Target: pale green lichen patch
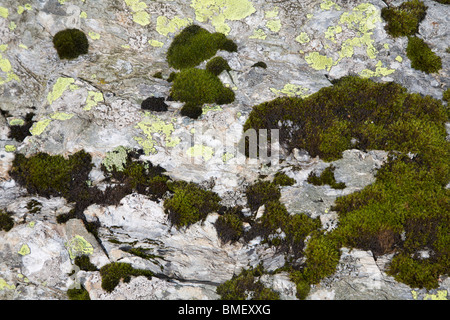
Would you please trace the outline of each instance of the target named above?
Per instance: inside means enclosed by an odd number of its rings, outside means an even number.
[[[54,120],[59,120],[63,121],[71,119],[74,115],[75,114],[71,114],[62,112],[56,112],[49,117]]]
[[[148,41],[148,42],[151,46],[156,47],[163,47],[164,43],[153,39],[151,40]]]
[[[31,251],[28,245],[27,244],[23,244],[19,250],[18,253],[19,254],[23,256],[27,255],[31,253]]]
[[[403,58],[402,57],[398,55],[395,59],[397,61],[401,63],[403,60]]]
[[[313,69],[318,70],[322,70],[326,69],[328,71],[330,70],[334,63],[332,58],[322,55],[317,52],[312,52],[305,56],[305,59],[307,62]]]
[[[133,137],[143,149],[145,154],[147,155],[156,153],[156,142],[153,137],[156,134],[162,134],[165,138],[165,147],[174,147],[180,143],[180,139],[177,137],[172,137],[172,133],[175,131],[174,125],[171,121],[167,123],[163,120],[156,116],[146,111],[142,121],[137,124],[136,128],[140,129],[144,133],[147,138],[137,137]]]
[[[320,8],[323,10],[330,10],[334,9],[339,11],[342,8],[339,5],[334,2],[330,0],[325,0],[320,4]]]
[[[14,284],[9,285],[3,278],[0,278],[0,291],[7,290],[15,290],[15,288],[16,288]]]
[[[225,163],[229,161],[230,160],[236,156],[232,153],[227,152],[225,153],[224,153],[222,157],[222,161]]]
[[[266,26],[269,29],[274,32],[279,32],[281,29],[281,21],[278,19],[274,20],[267,21]]]
[[[251,39],[256,39],[265,40],[267,36],[264,31],[265,30],[259,29],[255,29],[252,36],[248,37]]]
[[[126,5],[133,11],[133,21],[143,26],[150,24],[150,16],[145,10],[147,7],[146,3],[138,0],[125,0]]]
[[[19,125],[17,126],[21,126],[25,124],[25,121],[23,119],[19,118],[10,118],[12,119],[8,119],[8,124],[12,126]]]
[[[310,42],[311,40],[309,36],[306,32],[301,32],[300,35],[299,35],[294,39],[298,42],[302,44],[304,44]]]
[[[366,78],[384,76],[386,76],[395,72],[395,69],[389,69],[385,67],[382,66],[382,62],[381,61],[377,61],[379,62],[376,65],[376,69],[377,70],[373,71],[369,69],[365,69],[360,72],[360,76]]]
[[[0,7],[0,17],[2,17],[6,19],[7,17],[8,19],[9,12],[8,8],[2,7]]]
[[[435,294],[426,294],[424,298],[424,300],[448,300],[447,298],[447,294],[448,294],[447,290],[437,290],[437,293]]]
[[[224,109],[219,105],[204,105],[202,109],[202,113],[203,115],[211,111],[221,111]]]
[[[16,149],[16,146],[12,145],[5,145],[5,151],[8,152],[12,152],[16,151],[17,147]]]
[[[34,123],[32,127],[30,129],[30,133],[34,136],[38,136],[43,133],[52,120],[53,119],[45,119]]]
[[[19,77],[12,71],[12,66],[10,62],[6,57],[5,59],[1,53],[0,54],[0,70],[5,73],[6,73],[6,78],[3,78],[0,74],[0,85],[2,85],[13,80],[20,81]],[[7,48],[7,45],[3,45],[0,47],[0,51],[4,52]]]
[[[214,153],[214,151],[211,147],[203,145],[193,145],[195,146],[189,148],[186,152],[187,155],[191,157],[202,157],[205,161],[209,161],[212,157]]]
[[[184,19],[177,17],[172,18],[174,19],[170,19],[164,16],[159,16],[157,19],[156,31],[162,35],[166,36],[170,33],[174,33],[179,30],[187,26],[191,23],[192,23],[192,19]]]
[[[107,152],[106,157],[103,159],[102,164],[108,172],[109,171],[115,170],[118,171],[123,171],[125,167],[128,157],[129,148],[123,147],[124,146],[120,146],[109,152]]]
[[[274,88],[270,88],[270,92],[271,91],[277,95],[286,95],[289,97],[294,97],[296,96],[304,98],[308,96],[310,94],[306,93],[310,90],[309,89],[299,85],[288,83],[280,90]]]
[[[99,40],[101,37],[102,36],[98,33],[92,31],[91,30],[88,34],[91,39],[95,40]]]
[[[54,86],[53,87],[52,92],[49,92],[47,98],[47,99],[50,105],[51,104],[56,100],[61,97],[64,92],[75,80],[72,78],[65,77],[61,77],[59,78],[58,78]]]
[[[88,255],[93,253],[94,249],[92,245],[80,235],[76,235],[69,241],[65,244],[66,247],[69,253],[70,258],[73,259],[80,255]]]
[[[96,106],[99,102],[104,101],[104,98],[102,93],[101,92],[93,91],[88,91],[88,95],[86,100],[86,104],[84,108],[82,108],[86,111],[88,111],[92,109],[92,107]]]
[[[256,10],[251,2],[247,0],[191,0],[191,6],[195,11],[196,19],[200,22],[205,23],[209,21],[215,28],[216,31],[227,35],[231,30],[230,26],[226,22],[227,20],[234,21],[241,20],[256,12]]]

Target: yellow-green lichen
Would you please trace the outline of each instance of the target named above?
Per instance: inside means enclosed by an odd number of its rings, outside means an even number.
[[[34,136],[38,136],[43,133],[52,120],[50,119],[43,119],[45,120],[41,120],[33,124],[33,125],[30,129],[30,133]]]
[[[28,225],[29,228],[34,228],[36,224],[36,222],[35,221],[31,221]]]
[[[92,31],[91,30],[88,34],[91,39],[96,40],[100,39],[101,35],[100,37],[100,34]]]
[[[304,44],[310,42],[311,40],[307,33],[305,32],[301,32],[300,35],[299,35],[294,39],[298,42],[302,44]]]
[[[361,77],[368,78],[373,77],[386,76],[395,72],[395,69],[390,69],[383,67],[382,68],[382,63],[383,62],[379,61],[378,62],[376,65],[376,69],[377,70],[373,71],[369,69],[365,69],[363,70],[359,73]]]
[[[61,97],[64,92],[75,80],[72,78],[65,77],[61,77],[59,78],[58,78],[54,86],[53,87],[52,92],[49,92],[47,98],[47,99],[50,105],[51,104],[60,97]]]
[[[107,152],[106,157],[103,159],[102,164],[105,168],[107,171],[111,171],[114,169],[117,171],[123,171],[128,158],[128,156],[129,148],[123,147],[124,146],[120,146],[111,151],[112,152]]]
[[[334,8],[336,10],[341,10],[341,7],[334,2],[330,0],[325,0],[320,4],[320,8],[323,10],[330,10]]]
[[[200,22],[205,23],[209,21],[214,26],[216,31],[227,35],[231,30],[230,26],[226,22],[227,20],[234,21],[243,19],[254,13],[256,10],[251,2],[247,0],[192,0],[191,6],[195,11],[196,19]]]
[[[27,46],[21,43],[20,45],[19,43],[19,47],[26,50],[29,48]]]
[[[147,155],[156,153],[156,147],[155,149],[156,142],[153,137],[154,134],[163,134],[165,137],[165,147],[174,147],[180,143],[180,139],[177,137],[172,137],[172,134],[175,129],[172,122],[167,123],[156,116],[148,112],[145,112],[143,120],[137,124],[136,128],[140,129],[144,133],[146,137],[145,139],[141,137],[133,137],[143,149],[145,154]]]
[[[94,249],[92,245],[80,235],[76,235],[69,241],[68,241],[65,245],[69,253],[70,258],[73,259],[80,255],[88,255],[93,253]]]
[[[193,145],[195,146],[189,148],[186,152],[187,155],[191,157],[202,157],[205,161],[209,161],[212,157],[214,153],[213,149],[210,147],[203,145]]]
[[[0,291],[7,290],[15,290],[15,288],[16,288],[14,284],[10,285],[2,278],[0,278]]]
[[[0,52],[0,70],[5,73],[6,73],[7,77],[5,79],[0,76],[0,85],[2,85],[13,80],[20,81],[20,80],[17,75],[12,72],[12,66],[10,62],[7,58],[3,58],[3,56]],[[7,45],[2,45],[0,49],[0,51],[4,52],[7,48]]]
[[[342,27],[338,25],[339,26],[330,26],[325,33],[325,38],[329,39],[330,40],[335,43],[337,42],[335,39],[335,35],[339,33],[342,33]]]
[[[8,27],[11,31],[15,30],[17,27],[16,23],[13,21],[11,21]]]
[[[102,93],[101,92],[93,91],[88,91],[88,96],[86,100],[86,104],[83,110],[88,111],[92,109],[92,107],[96,106],[99,102],[104,101],[104,98]]]
[[[402,57],[398,55],[395,59],[396,61],[401,62],[403,61],[403,58]]]
[[[184,19],[177,17],[172,18],[174,19],[170,19],[164,16],[159,16],[157,19],[156,31],[162,35],[166,36],[170,33],[174,33],[180,29],[181,29],[189,25],[192,21],[191,19]]]
[[[5,145],[5,151],[8,152],[12,152],[16,151],[16,146],[12,145]]]
[[[424,300],[447,300],[447,294],[448,294],[447,290],[437,290],[437,293],[435,294],[426,294],[424,298]]]
[[[83,19],[86,19],[87,17],[87,13],[83,11],[81,12],[79,17]]]
[[[0,47],[0,52],[5,52],[7,49],[8,45],[6,44],[1,44]]]
[[[18,253],[19,254],[23,256],[27,255],[31,253],[31,251],[28,245],[27,244],[23,244],[19,250]]]
[[[227,152],[225,153],[224,153],[222,157],[222,161],[225,163],[229,161],[231,159],[235,157],[235,155],[231,153]]]
[[[308,96],[310,94],[306,93],[310,90],[307,88],[305,88],[299,85],[288,83],[280,90],[278,90],[274,88],[270,88],[271,91],[277,95],[288,95],[286,96],[291,97],[298,96],[304,98]]]
[[[210,111],[221,111],[223,110],[221,106],[219,105],[204,105],[202,109],[202,114],[205,114],[209,112]]]
[[[49,117],[54,120],[59,120],[63,121],[71,119],[74,115],[75,114],[70,114],[62,112],[56,112]]]
[[[164,43],[153,39],[151,40],[148,41],[148,42],[151,46],[156,47],[161,47],[165,44]]]
[[[2,7],[0,7],[0,17],[2,17],[6,19],[7,17],[8,19],[9,12],[8,8]]]
[[[264,31],[265,30],[259,29],[255,29],[252,36],[248,37],[251,39],[258,39],[265,40],[267,36]]]
[[[277,7],[275,7],[275,8],[271,10],[265,11],[265,18],[274,18],[278,16],[279,12],[279,8]]]
[[[8,120],[8,124],[12,126],[19,125],[17,126],[21,126],[25,124],[25,121],[23,119],[17,118],[12,118]]]
[[[125,2],[130,8],[134,13],[133,14],[133,21],[143,26],[149,25],[150,21],[150,16],[145,10],[147,7],[146,3],[138,0],[125,0]]]
[[[321,55],[317,52],[312,52],[305,56],[305,59],[307,62],[313,69],[318,70],[322,70],[327,69],[325,70],[329,71],[333,65],[333,59],[323,55]]]
[[[274,20],[267,21],[266,26],[269,29],[274,32],[279,32],[281,29],[281,21],[278,19]]]

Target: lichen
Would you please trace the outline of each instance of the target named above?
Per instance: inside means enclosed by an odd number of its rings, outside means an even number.
[[[8,8],[2,7],[0,7],[0,17],[2,17],[6,19],[7,17],[8,19],[9,12]]]
[[[31,251],[28,245],[27,244],[23,244],[19,250],[18,253],[19,254],[23,256],[27,255],[31,253]]]
[[[329,57],[322,55],[317,52],[312,52],[305,56],[305,59],[307,62],[313,69],[318,70],[322,70],[327,69],[325,70],[329,71],[333,65],[333,59]]]
[[[7,290],[15,290],[15,288],[16,288],[14,284],[9,285],[3,278],[0,278],[0,291]]]
[[[100,34],[92,31],[91,30],[88,34],[91,39],[96,40],[100,39],[101,35],[100,37]]]
[[[45,130],[52,120],[53,119],[45,119],[34,123],[30,130],[30,133],[34,136],[38,136],[42,134]]]
[[[267,21],[266,26],[268,29],[274,32],[279,32],[281,29],[281,21],[278,19],[274,20]]]
[[[16,146],[12,145],[5,145],[5,151],[8,152],[12,152],[16,151],[17,147],[16,149]]]
[[[88,91],[88,95],[86,100],[86,104],[84,108],[82,108],[86,111],[88,111],[92,109],[92,107],[96,106],[99,102],[104,101],[104,98],[102,93],[101,92],[93,91]]]
[[[341,10],[341,7],[334,2],[330,0],[325,0],[320,4],[320,8],[323,10],[330,10],[334,8],[336,10]]]
[[[255,29],[252,36],[249,37],[249,39],[256,39],[265,40],[267,36],[264,31],[263,29]]]
[[[88,255],[93,253],[94,249],[92,245],[83,237],[79,235],[75,235],[72,239],[68,241],[65,245],[69,253],[70,258],[73,259],[80,255]]]
[[[395,69],[389,69],[385,67],[382,67],[382,62],[380,61],[378,61],[376,65],[376,69],[377,70],[373,71],[369,69],[365,69],[363,70],[359,73],[361,77],[366,78],[384,76],[386,76],[395,72]]]
[[[74,115],[75,114],[71,114],[63,112],[56,112],[49,117],[54,120],[58,120],[63,121],[71,119]]]
[[[133,12],[133,21],[137,23],[142,26],[147,26],[150,22],[150,15],[144,10],[148,7],[147,6],[145,2],[141,2],[138,0],[125,0],[126,5],[130,7],[130,8]]]
[[[148,41],[148,42],[151,46],[156,47],[161,47],[165,44],[164,43],[153,39],[151,40]]]
[[[191,6],[195,11],[196,19],[200,22],[205,23],[209,21],[214,26],[216,31],[228,35],[231,30],[230,26],[226,22],[226,20],[235,21],[243,19],[256,12],[256,10],[251,2],[247,0],[192,0]]]
[[[11,126],[21,126],[25,124],[25,121],[23,119],[19,118],[13,118],[8,120],[8,124]]]
[[[70,85],[76,81],[72,78],[64,77],[59,77],[53,87],[52,92],[49,92],[47,98],[47,99],[50,105],[51,104],[56,100],[61,97],[64,92],[69,86]]]
[[[174,147],[180,143],[180,139],[177,137],[172,137],[172,134],[175,129],[174,124],[170,122],[168,123],[156,116],[148,112],[145,112],[143,120],[137,124],[136,128],[140,129],[146,135],[146,139],[139,137],[133,137],[143,149],[145,154],[148,155],[156,153],[156,147],[155,149],[156,142],[153,137],[154,134],[163,134],[165,137],[165,143],[166,147]]]
[[[310,42],[311,40],[307,33],[305,32],[301,32],[300,35],[299,35],[294,39],[298,42],[302,44],[304,44]]]
[[[160,34],[166,36],[170,33],[174,33],[179,30],[189,25],[193,21],[190,19],[184,19],[177,17],[177,16],[170,20],[170,19],[164,16],[159,16],[157,19],[156,31]]]
[[[202,157],[205,161],[209,161],[213,156],[214,155],[214,151],[211,147],[203,145],[194,145],[194,146],[187,149],[186,154],[191,157]]]
[[[303,98],[308,96],[310,94],[306,93],[310,90],[309,89],[302,86],[289,83],[288,83],[280,90],[278,90],[274,88],[270,88],[270,92],[271,91],[277,95],[286,95],[290,97],[298,96]]]
[[[113,169],[120,172],[124,170],[124,167],[127,162],[128,156],[129,148],[123,147],[124,146],[120,146],[116,148],[113,151],[107,152],[106,157],[103,159],[102,164],[105,168],[108,171],[112,171]]]

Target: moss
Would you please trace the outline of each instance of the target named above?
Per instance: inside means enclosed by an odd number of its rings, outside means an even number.
[[[245,192],[247,199],[248,205],[252,212],[256,212],[259,208],[261,206],[266,203],[271,201],[275,201],[279,199],[281,195],[278,186],[268,181],[261,180],[251,185],[247,188]]]
[[[217,287],[216,291],[220,296],[220,300],[279,300],[280,298],[278,293],[269,288],[265,287],[259,279],[264,273],[263,267],[257,266],[259,267],[242,270],[240,274],[233,276],[233,278],[223,283]]]
[[[180,114],[183,116],[190,117],[188,118],[196,119],[200,117],[202,115],[203,111],[202,107],[201,106],[194,103],[185,103],[180,111]]]
[[[411,60],[411,66],[415,69],[428,73],[434,73],[439,71],[442,67],[442,62],[440,57],[433,52],[423,40],[417,37],[413,36],[408,38],[408,44],[406,50],[407,57]]]
[[[147,97],[141,104],[141,108],[144,110],[148,110],[158,112],[168,111],[168,107],[166,103],[164,102],[164,98],[162,97]]]
[[[13,228],[14,224],[14,221],[11,215],[13,215],[12,214],[6,211],[0,209],[0,230],[8,231]]]
[[[450,4],[450,0],[434,0],[442,4]]]
[[[333,188],[336,189],[342,189],[346,188],[345,183],[337,183],[335,179],[334,174],[335,167],[332,165],[323,170],[319,176],[313,172],[310,173],[307,179],[308,182],[314,185],[320,186],[324,185],[328,185]]]
[[[79,151],[66,159],[61,155],[52,156],[45,153],[38,153],[28,158],[21,154],[16,154],[12,164],[11,175],[18,183],[26,188],[29,193],[46,197],[55,196],[63,196],[73,201],[77,201],[77,190],[80,184],[85,185],[90,171],[92,167],[90,154],[83,151]]]
[[[288,176],[285,173],[281,172],[277,172],[274,177],[274,178],[272,182],[277,185],[282,186],[290,186],[294,185],[296,181],[295,179]]]
[[[445,124],[448,120],[448,110],[441,101],[428,96],[407,93],[403,87],[394,83],[379,83],[355,77],[347,77],[334,81],[334,86],[325,88],[305,98],[280,98],[255,106],[243,129],[282,129],[287,132],[280,134],[281,145],[291,150],[295,148],[304,149],[311,155],[330,160],[338,160],[347,145],[329,142],[335,138],[327,133],[329,129],[337,135],[354,138],[356,142],[352,147],[362,150],[387,150],[389,155],[388,159],[375,175],[376,181],[360,191],[337,198],[332,209],[339,215],[339,226],[331,233],[313,237],[300,255],[305,255],[306,263],[302,270],[305,281],[313,283],[333,272],[338,255],[336,251],[339,246],[371,250],[376,256],[395,252],[399,257],[392,272],[399,280],[426,287],[440,275],[448,274],[449,254],[449,192],[446,186],[450,180],[450,167],[448,160],[450,153],[450,143],[446,140],[447,134]],[[414,280],[417,266],[424,269],[425,280]],[[425,261],[418,258],[420,250],[430,250],[430,258]],[[287,235],[288,226],[292,223],[288,221],[283,231]],[[333,176],[329,174],[329,183],[334,185]],[[332,257],[328,266],[325,256]],[[265,201],[257,202],[256,208]]]
[[[425,17],[427,8],[422,1],[417,0],[413,0],[402,3],[399,7],[388,7],[382,8],[381,12],[381,16],[387,23],[385,28],[388,34],[394,37],[409,36],[416,34],[420,23]]]
[[[74,59],[81,55],[88,53],[89,43],[87,38],[85,34],[81,30],[75,29],[66,29],[56,33],[53,38],[53,43],[56,50],[60,59]]]
[[[112,292],[115,288],[120,282],[122,279],[126,284],[130,281],[132,276],[144,276],[151,280],[153,275],[151,271],[140,269],[134,269],[131,264],[118,262],[114,262],[104,266],[100,269],[100,273],[102,280],[101,288],[108,292]]]
[[[163,79],[162,73],[163,72],[160,71],[156,72],[154,75],[153,73],[153,77],[159,79]]]
[[[447,102],[447,104],[450,104],[450,88],[447,88],[443,93],[443,101]]]
[[[224,71],[231,71],[230,67],[225,59],[219,56],[220,57],[215,57],[208,61],[206,65],[206,70],[210,71],[212,73],[217,76],[221,74]]]
[[[231,210],[227,210],[223,215],[219,216],[215,223],[215,227],[217,231],[218,236],[223,243],[234,242],[239,240],[243,235],[244,231],[242,218],[242,212],[237,208],[232,208]]]
[[[33,214],[35,213],[39,213],[42,207],[42,204],[38,201],[33,199],[28,202],[26,207],[29,213]]]
[[[257,67],[265,69],[267,68],[267,64],[265,62],[261,61],[260,61],[256,63],[251,66],[252,67]]]
[[[27,113],[24,120],[23,124],[17,125],[11,125],[10,127],[10,131],[8,135],[8,137],[14,139],[19,142],[22,142],[26,137],[31,135],[31,134],[30,130],[34,123],[33,119],[34,115],[34,113]]]
[[[197,106],[201,106],[206,103],[228,104],[234,101],[234,93],[231,89],[224,87],[222,83],[218,77],[212,73],[206,70],[194,68],[188,68],[190,69],[185,69],[178,73],[173,82],[170,95],[174,100],[180,101]]]
[[[225,34],[217,33],[211,33],[197,25],[190,25],[182,30],[178,35],[176,35],[167,52],[167,60],[170,66],[176,69],[192,68],[198,65],[203,61],[207,60],[215,55],[218,50],[236,51],[236,47],[232,41],[226,38]]]
[[[174,193],[172,197],[164,201],[164,209],[171,223],[178,228],[187,227],[199,221],[203,221],[209,213],[219,210],[220,206],[219,203],[221,199],[217,194],[209,190],[203,189],[198,184],[181,181],[177,181],[169,184],[169,187]]]
[[[168,79],[167,77],[167,82],[171,83],[172,82],[174,81],[177,75],[177,72],[171,72],[169,75]]]
[[[81,269],[79,270],[90,271],[98,271],[98,269],[95,265],[91,263],[88,255],[80,255],[75,258],[74,263],[76,265]]]
[[[67,290],[67,297],[68,295],[69,300],[90,300],[89,292],[83,287],[79,288],[81,289],[72,288]]]

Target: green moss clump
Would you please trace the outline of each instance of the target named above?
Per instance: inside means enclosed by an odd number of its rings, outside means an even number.
[[[423,40],[417,37],[413,36],[408,38],[408,44],[406,50],[407,57],[411,60],[411,66],[415,69],[428,73],[432,73],[437,72],[442,68],[442,62],[440,57],[433,52]]]
[[[342,189],[346,188],[345,183],[337,183],[335,179],[334,174],[335,167],[332,165],[323,170],[319,177],[315,173],[311,172],[306,180],[310,183],[317,186],[328,185],[333,188],[336,189]]]
[[[209,213],[216,211],[217,212],[220,208],[220,197],[215,192],[201,188],[200,186],[191,182],[177,181],[169,184],[169,187],[174,193],[172,197],[164,201],[164,208],[172,224],[178,228],[187,227],[199,221],[203,221]]]
[[[14,224],[14,221],[10,213],[0,209],[0,230],[8,231],[13,228]]]
[[[215,75],[207,70],[192,68],[185,69],[178,73],[174,81],[171,89],[170,96],[175,100],[184,102],[194,106],[201,106],[206,103],[228,104],[235,100],[234,92],[229,88],[224,87],[219,78]]]
[[[108,292],[112,292],[115,288],[120,282],[122,279],[126,284],[130,281],[132,276],[144,276],[151,280],[153,275],[151,271],[147,270],[139,269],[135,269],[128,263],[114,262],[103,266],[100,270],[100,274],[102,278],[102,289]]]
[[[212,73],[217,76],[221,74],[224,71],[231,71],[231,68],[225,59],[219,56],[213,58],[207,62],[206,66],[206,70],[210,71]]]
[[[237,50],[237,46],[223,34],[219,33],[211,33],[197,25],[190,25],[184,29],[175,37],[170,46],[167,53],[167,60],[170,66],[176,69],[182,69],[195,67],[203,61],[207,60],[215,55],[218,50],[224,50],[232,52]]]
[[[272,182],[277,185],[282,186],[290,186],[294,185],[296,181],[295,179],[288,176],[285,173],[281,172],[277,172],[274,177],[274,178]]]
[[[447,88],[443,93],[443,101],[448,102],[446,103],[450,104],[450,88]]]
[[[450,0],[434,0],[442,4],[450,4]]]
[[[223,283],[217,287],[216,292],[221,296],[220,300],[279,300],[280,298],[278,293],[269,288],[265,287],[259,279],[264,273],[264,271],[260,265],[259,267],[242,270],[240,274],[233,276],[233,278]]]
[[[182,116],[186,116],[192,119],[196,119],[200,117],[203,113],[203,109],[201,105],[198,105],[194,103],[188,103],[190,102],[186,103],[185,103],[180,111],[180,113]]]
[[[67,290],[67,297],[68,295],[69,300],[90,300],[89,292],[83,287],[79,288],[81,289],[72,288]]]
[[[66,29],[56,33],[53,38],[53,43],[56,50],[60,59],[74,59],[81,55],[88,53],[89,43],[85,33],[78,29]]]
[[[385,28],[388,34],[394,37],[409,36],[416,34],[420,23],[425,17],[427,8],[422,1],[416,0],[412,0],[403,3],[397,7],[392,7],[382,8],[381,12],[381,16],[387,23]]]
[[[80,255],[75,257],[74,264],[78,266],[81,269],[79,270],[90,271],[98,271],[98,269],[95,265],[91,263],[88,255]]]
[[[245,194],[246,194],[248,205],[252,212],[256,212],[260,206],[266,203],[271,201],[275,201],[279,199],[281,195],[278,186],[268,181],[261,180],[247,187]]]
[[[217,231],[218,236],[223,243],[234,242],[239,240],[243,236],[244,232],[242,212],[241,213],[240,208],[231,208],[231,210],[227,210],[225,213],[218,217],[215,223],[215,227]]]
[[[10,173],[14,180],[27,189],[29,193],[46,197],[55,196],[62,196],[67,198],[71,201],[76,201],[78,193],[75,191],[79,189],[79,185],[85,185],[92,166],[90,154],[81,151],[69,156],[67,159],[60,155],[51,156],[45,153],[38,153],[27,158],[21,154],[16,154]]]

